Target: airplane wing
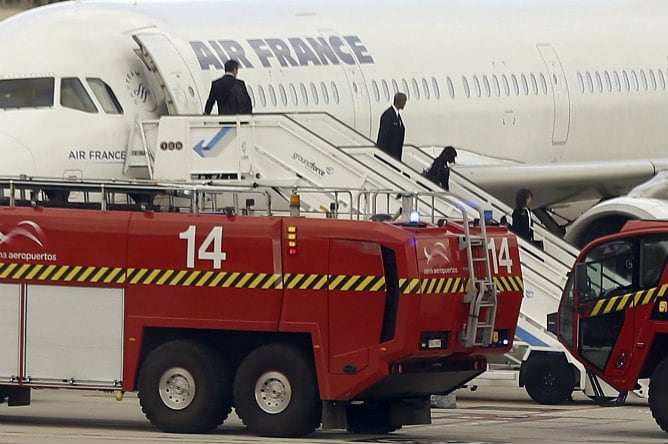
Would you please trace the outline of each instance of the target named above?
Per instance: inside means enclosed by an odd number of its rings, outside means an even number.
[[[490,193],[501,199],[509,205],[514,206],[515,194],[519,188],[529,188],[533,194],[533,207],[553,206],[560,204],[627,195],[632,189],[653,179],[660,171],[668,169],[668,159],[608,161],[550,164],[532,164],[472,165],[456,164],[452,166],[452,171],[472,181]]]

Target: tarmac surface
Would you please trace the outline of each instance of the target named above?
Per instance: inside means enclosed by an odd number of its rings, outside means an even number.
[[[659,429],[652,417],[646,400],[631,395],[623,407],[599,407],[581,393],[574,394],[574,402],[559,406],[545,406],[534,403],[522,388],[494,388],[484,387],[475,392],[457,390],[457,409],[432,409],[433,424],[407,427],[388,435],[355,435],[340,431],[318,431],[302,439],[259,438],[249,433],[234,414],[213,433],[204,435],[184,435],[163,433],[154,428],[143,416],[136,395],[128,394],[122,402],[115,401],[112,395],[98,392],[59,390],[37,390],[32,392],[32,405],[25,407],[0,406],[0,443],[22,444],[81,443],[290,443],[386,443],[419,444],[512,443],[617,443],[668,444],[668,434]]]

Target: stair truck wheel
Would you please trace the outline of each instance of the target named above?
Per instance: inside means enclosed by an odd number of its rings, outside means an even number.
[[[533,400],[541,404],[553,405],[560,404],[570,399],[572,393],[575,385],[575,378],[572,368],[566,359],[561,355],[536,354],[530,357],[526,364],[525,373],[525,387],[528,393]]]
[[[649,388],[649,403],[652,414],[656,422],[663,431],[668,432],[668,356],[658,365],[651,376]]]
[[[237,414],[251,431],[262,436],[281,437],[295,437],[307,435],[312,432],[319,426],[321,417],[321,403],[312,359],[295,347],[286,344],[274,343],[259,347],[248,355],[241,363],[237,371],[234,383],[234,403]]]
[[[138,378],[138,393],[142,410],[151,423],[164,432],[177,433],[204,433],[213,430],[221,422],[221,416],[227,416],[231,408],[232,401],[231,386],[231,376],[218,352],[200,343],[187,340],[175,340],[160,345],[149,354],[142,364]]]

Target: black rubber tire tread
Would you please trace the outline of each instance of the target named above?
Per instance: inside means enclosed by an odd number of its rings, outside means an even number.
[[[174,340],[160,345],[150,353],[143,362],[138,377],[138,394],[142,410],[151,423],[164,432],[173,433],[207,433],[216,428],[221,422],[221,414],[231,408],[231,376],[218,352],[207,346],[197,342],[186,340]],[[160,397],[158,386],[161,377],[166,370],[176,366],[184,368],[190,372],[195,380],[196,394],[191,404],[183,410],[173,410],[164,404]]]
[[[391,425],[390,407],[388,403],[383,403],[376,406],[368,406],[367,404],[357,405],[350,405],[346,407],[346,411],[348,422],[346,429],[349,432],[355,434],[388,434],[401,428],[401,426],[395,426]]]
[[[550,405],[556,405],[561,404],[570,399],[575,385],[575,377],[569,363],[562,356],[552,356],[544,354],[538,354],[530,358],[526,364],[525,377],[525,389],[533,400],[541,404]]]
[[[284,343],[271,343],[258,348],[245,357],[237,370],[234,385],[234,405],[238,415],[251,432],[262,436],[275,437],[298,437],[310,434],[318,427],[321,421],[321,402],[313,362],[306,354],[295,347]],[[255,398],[255,386],[260,376],[269,371],[281,372],[288,380],[292,391],[290,403],[283,412],[273,414],[267,413],[259,407]]]
[[[656,422],[662,430],[668,433],[668,356],[655,368],[650,379],[649,392],[649,404],[652,415]]]

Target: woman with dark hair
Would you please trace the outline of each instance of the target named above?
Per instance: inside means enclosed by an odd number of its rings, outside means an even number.
[[[457,152],[453,146],[446,146],[442,151],[440,155],[435,159],[427,172],[426,177],[446,190],[449,191],[449,180],[450,170],[449,165],[454,163],[457,156]]]
[[[533,243],[533,222],[531,216],[531,212],[529,208],[533,196],[531,191],[525,188],[521,188],[517,192],[515,199],[515,208],[512,214],[512,220],[511,231],[520,237]]]

